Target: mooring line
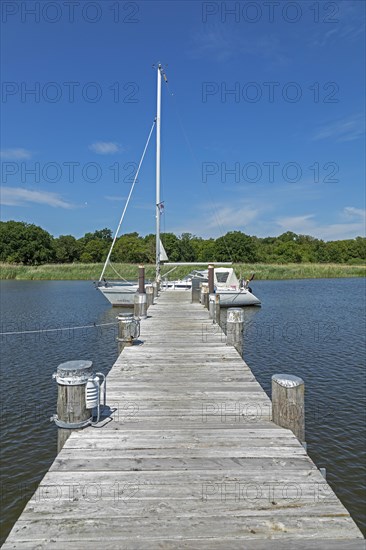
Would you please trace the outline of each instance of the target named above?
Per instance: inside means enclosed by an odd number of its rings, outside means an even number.
[[[74,330],[90,328],[95,328],[105,326],[117,325],[119,322],[112,322],[108,323],[104,323],[98,324],[94,323],[93,325],[88,325],[69,327],[62,327],[50,329],[29,330],[23,331],[0,332],[0,336],[11,335],[29,334],[34,333],[52,332],[70,330]]]

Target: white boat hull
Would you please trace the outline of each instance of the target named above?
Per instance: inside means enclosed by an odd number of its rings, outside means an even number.
[[[261,304],[260,300],[252,293],[245,289],[240,290],[218,290],[216,293],[220,295],[220,307],[231,307],[256,306],[260,306]]]
[[[109,283],[108,282],[107,286],[98,286],[98,290],[105,296],[112,306],[119,307],[134,307],[134,298],[137,291],[138,287],[137,285],[125,285]]]
[[[246,289],[237,290],[231,289],[217,289],[215,293],[220,295],[220,307],[239,307],[257,305],[255,306],[260,306],[261,304],[260,300],[252,293]],[[173,281],[162,284],[161,289],[163,291],[191,291],[191,282],[177,281]]]
[[[192,285],[191,281],[169,281],[167,282],[162,282],[160,287],[162,291],[177,291],[179,290],[183,291],[187,290],[191,290]]]

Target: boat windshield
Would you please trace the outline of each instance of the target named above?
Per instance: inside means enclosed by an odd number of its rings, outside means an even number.
[[[215,273],[216,277],[218,283],[226,283],[229,275],[229,272],[227,271],[223,272],[217,272]]]
[[[188,274],[183,280],[190,280],[193,278],[198,278],[205,279],[207,278],[207,274],[204,272],[196,270],[194,270]]]

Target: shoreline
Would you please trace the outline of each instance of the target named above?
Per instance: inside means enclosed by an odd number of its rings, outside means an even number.
[[[238,276],[247,278],[254,272],[256,280],[280,280],[303,279],[366,277],[366,265],[334,264],[266,264],[232,264]],[[39,266],[29,266],[0,263],[0,280],[89,280],[94,281],[98,280],[103,267],[103,263],[91,264],[46,264]],[[128,280],[138,280],[138,264],[114,264],[116,271],[124,278]],[[172,280],[182,278],[193,268],[207,268],[207,262],[193,266],[178,266],[168,277]],[[146,280],[155,278],[155,266],[150,264],[145,266]],[[117,278],[115,273],[110,269],[107,273],[106,279],[112,280]],[[164,266],[161,273],[164,277]]]

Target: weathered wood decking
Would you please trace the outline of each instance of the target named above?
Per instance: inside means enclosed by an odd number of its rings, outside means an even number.
[[[207,311],[200,304],[191,304],[189,293],[162,293],[157,304],[148,309],[150,317],[142,323],[141,338],[144,344],[124,349],[107,378],[107,398],[109,406],[117,408],[110,423],[101,429],[90,428],[71,435],[11,532],[3,548],[72,549],[204,549],[360,549],[365,547],[361,533],[293,434],[271,423],[271,402],[234,348],[227,346],[222,331],[209,320]]]

